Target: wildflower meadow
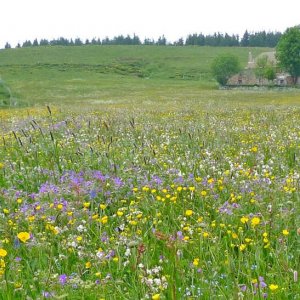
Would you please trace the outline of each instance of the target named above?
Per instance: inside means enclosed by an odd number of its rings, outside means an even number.
[[[300,286],[298,276],[300,259],[299,252],[300,223],[299,219],[300,151],[300,105],[286,103],[258,102],[254,106],[247,100],[223,101],[221,97],[218,101],[204,101],[190,100],[164,104],[160,102],[98,104],[93,107],[83,106],[72,110],[57,106],[49,106],[1,110],[0,173],[0,299],[6,299],[174,299],[300,299]]]

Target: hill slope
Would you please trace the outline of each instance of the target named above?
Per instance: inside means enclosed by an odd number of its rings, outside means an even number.
[[[70,102],[87,100],[92,101],[96,100],[119,99],[134,97],[163,97],[167,95],[175,95],[179,93],[197,93],[202,89],[210,89],[217,86],[210,73],[210,65],[215,56],[225,52],[229,52],[237,55],[244,66],[247,62],[249,49],[245,48],[199,47],[147,46],[89,46],[71,47],[50,46],[46,47],[38,47],[0,50],[0,74],[10,87],[14,97],[25,103],[31,104],[55,102]],[[250,48],[254,57],[271,49],[261,48]]]

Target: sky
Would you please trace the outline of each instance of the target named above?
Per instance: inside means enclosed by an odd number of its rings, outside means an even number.
[[[168,41],[172,42],[193,33],[213,34],[215,32],[243,35],[246,29],[250,32],[266,30],[284,32],[287,28],[300,24],[300,0],[279,1],[275,0],[204,0],[81,0],[3,0],[1,4],[0,31],[0,48],[4,47],[5,43],[9,42],[13,48],[18,43],[22,44],[26,40],[30,40],[46,38],[48,40],[61,37],[86,39],[112,37],[119,35],[138,35],[143,41],[146,37],[156,39],[164,34]]]

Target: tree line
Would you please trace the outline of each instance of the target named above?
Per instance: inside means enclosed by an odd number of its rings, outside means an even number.
[[[135,33],[133,36],[127,35],[128,36],[121,35],[110,38],[106,37],[105,39],[96,38],[83,40],[79,38],[69,39],[62,37],[50,40],[42,39],[39,42],[37,38],[32,41],[27,40],[21,44],[17,44],[16,48],[27,47],[56,45],[65,46],[98,45],[163,45],[186,46],[194,45],[197,46],[216,46],[230,47],[234,46],[251,47],[275,47],[283,34],[279,32],[269,32],[263,31],[250,33],[247,29],[241,38],[239,35],[230,35],[226,33],[224,34],[218,32],[211,35],[198,34],[196,33],[188,35],[185,39],[181,38],[174,42],[169,42],[164,35],[159,37],[157,40],[146,38],[142,41]],[[5,46],[6,49],[11,48],[11,45],[7,42]]]

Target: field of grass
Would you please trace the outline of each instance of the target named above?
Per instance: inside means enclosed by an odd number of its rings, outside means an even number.
[[[29,48],[0,52],[1,77],[13,92],[13,96],[28,106],[0,110],[0,299],[137,299],[168,300],[193,299],[300,299],[299,271],[300,263],[299,241],[300,231],[300,93],[298,89],[282,90],[217,90],[208,70],[209,61],[220,49],[204,50],[200,48],[168,48],[134,48],[133,52],[124,47],[124,56],[120,56],[120,47],[103,48],[99,58],[95,47],[87,56],[87,48],[48,48],[31,56]],[[170,74],[180,73],[191,74],[194,67],[196,78],[170,78]],[[246,62],[248,50],[233,49]],[[119,67],[114,66],[117,61],[127,70],[125,74],[119,74]],[[195,65],[198,53],[203,53],[203,64]],[[142,76],[149,65],[154,65],[153,72]],[[143,60],[138,72],[128,72]],[[168,62],[172,50],[178,58]],[[97,73],[97,64],[102,71],[108,65],[106,73]]]
[[[215,89],[217,85],[210,72],[210,64],[217,55],[224,52],[231,52],[238,56],[243,66],[247,63],[249,48],[191,47],[131,46],[85,46],[83,47],[45,47],[13,49],[0,51],[0,76],[10,88],[14,97],[20,105],[35,105],[41,103],[71,103],[113,100],[133,100],[147,99],[154,100],[166,97],[172,98],[181,95],[196,97],[204,89]],[[253,48],[251,50],[254,56],[269,50],[264,48]]]

